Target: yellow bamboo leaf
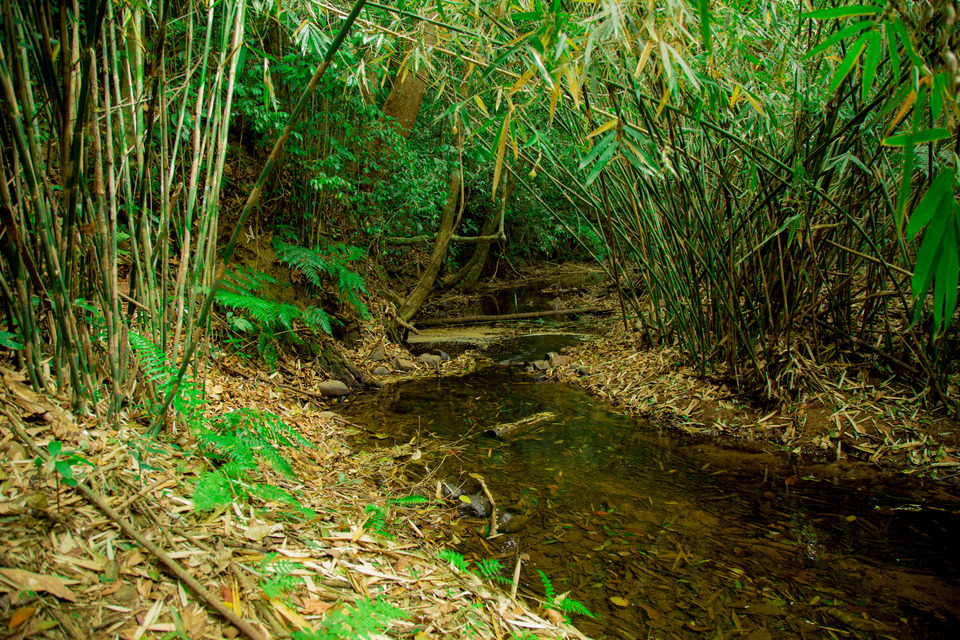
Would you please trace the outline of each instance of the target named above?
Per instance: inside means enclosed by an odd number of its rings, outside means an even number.
[[[615,605],[619,607],[625,607],[629,606],[629,601],[624,598],[618,596],[610,597],[610,601]]]
[[[474,100],[485,115],[489,117],[490,115],[483,101],[479,95],[475,95]]]
[[[654,43],[652,39],[646,41],[646,43],[642,52],[636,68],[634,74],[635,77],[639,77],[643,69],[646,64],[653,49]]]
[[[492,191],[492,199],[495,200],[498,186],[500,179],[502,170],[507,138],[509,135],[509,126],[512,111],[508,110],[505,116],[501,130],[496,159],[494,177]]]
[[[556,110],[562,91],[560,80],[560,75],[559,72],[555,78],[554,88],[551,94],[550,104],[549,125],[552,126]]]
[[[516,93],[532,78],[536,71],[532,69],[528,69],[517,81],[510,90],[507,97],[512,97]]]
[[[619,119],[613,118],[590,133],[587,137],[587,139],[591,139],[617,126]]]
[[[744,94],[746,98],[753,108],[762,116],[764,115],[764,111],[762,106],[750,93],[745,91]]]
[[[741,91],[741,87],[739,85],[735,86],[735,87],[728,104],[728,108],[732,108],[736,103],[740,95]]]
[[[572,66],[567,67],[567,77],[569,89],[573,98],[575,107],[579,109],[580,103],[580,89],[575,72]]]
[[[889,137],[890,135],[907,115],[916,100],[917,96],[916,91],[911,91],[906,98],[888,128],[884,137]]]
[[[656,116],[659,117],[668,102],[671,95],[671,89],[667,88],[664,92],[657,110],[656,112]]]

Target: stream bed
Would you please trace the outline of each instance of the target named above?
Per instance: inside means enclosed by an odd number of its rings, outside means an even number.
[[[544,597],[543,571],[553,591],[579,601],[596,616],[572,615],[574,624],[594,638],[748,637],[753,638],[956,638],[960,632],[960,500],[954,487],[896,477],[885,480],[847,462],[805,468],[796,458],[722,447],[619,414],[578,388],[537,380],[514,367],[490,366],[467,376],[437,377],[392,385],[342,406],[342,415],[379,433],[370,445],[417,443],[431,438],[442,443],[440,454],[420,458],[426,488],[441,479],[473,493],[480,489],[472,474],[482,475],[499,508],[512,514],[505,533],[487,539],[488,519],[461,517],[451,505],[450,522],[458,549],[469,559],[500,558],[507,578],[522,553],[521,593]],[[540,414],[538,422],[506,439],[490,437],[485,430]]]

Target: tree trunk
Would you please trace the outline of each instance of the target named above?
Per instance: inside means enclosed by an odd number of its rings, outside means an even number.
[[[440,226],[428,264],[422,276],[417,284],[407,296],[403,304],[397,312],[397,317],[404,322],[408,322],[418,310],[433,289],[434,283],[442,265],[450,239],[453,234],[456,212],[460,190],[460,175],[455,171],[450,178],[448,199],[443,209]]]

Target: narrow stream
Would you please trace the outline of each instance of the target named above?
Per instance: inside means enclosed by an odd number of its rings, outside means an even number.
[[[530,555],[523,563],[522,589],[541,598],[545,591],[538,569],[548,577],[554,591],[584,603],[597,619],[574,614],[575,625],[595,638],[675,638],[747,636],[751,638],[956,638],[960,632],[960,503],[956,489],[941,484],[897,481],[886,487],[851,465],[820,467],[815,475],[787,457],[739,452],[666,432],[650,424],[616,414],[577,388],[536,380],[511,368],[493,366],[466,377],[442,377],[388,386],[375,395],[361,397],[342,409],[345,417],[392,437],[397,444],[434,437],[444,443],[444,459],[420,461],[433,475],[475,493],[480,487],[468,474],[482,474],[500,509],[513,514],[507,532],[486,540],[487,519],[462,517],[451,506],[450,517],[465,556],[501,558],[508,578],[519,552]],[[486,429],[549,411],[536,425],[502,441],[484,434]]]

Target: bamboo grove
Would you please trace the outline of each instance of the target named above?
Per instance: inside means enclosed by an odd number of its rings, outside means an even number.
[[[957,355],[956,310],[960,224],[957,220],[957,7],[952,1],[886,2],[735,0],[495,0],[344,4],[319,0],[2,0],[0,86],[3,342],[38,389],[69,392],[78,408],[113,416],[132,395],[144,393],[160,400],[165,392],[135,374],[130,331],[162,347],[183,374],[210,327],[208,311],[249,215],[256,217],[262,193],[290,141],[319,167],[339,148],[348,160],[309,182],[315,189],[287,199],[310,244],[320,244],[336,226],[355,246],[381,246],[385,231],[347,219],[376,217],[354,204],[370,196],[355,177],[358,158],[377,156],[391,133],[376,111],[386,91],[411,73],[424,78],[432,130],[452,152],[434,179],[443,188],[453,167],[477,204],[516,190],[553,217],[537,223],[575,234],[620,286],[623,320],[655,344],[676,342],[704,375],[718,371],[777,396],[805,388],[807,364],[830,358],[837,349],[859,353],[887,372],[911,375],[933,400],[946,404]],[[239,189],[227,176],[238,119],[250,101],[253,77],[270,154],[256,183]],[[497,234],[505,238],[530,221],[514,209]],[[293,126],[325,113],[333,115],[305,135]],[[224,207],[231,207],[230,228],[222,228]]]

